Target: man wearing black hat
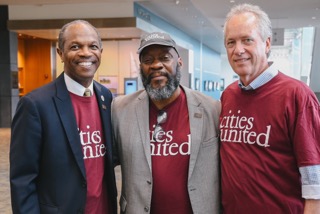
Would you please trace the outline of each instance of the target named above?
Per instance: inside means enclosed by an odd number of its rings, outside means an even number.
[[[220,103],[203,94],[180,85],[182,61],[177,50],[175,41],[166,33],[155,32],[143,36],[138,51],[140,61],[141,77],[145,89],[129,95],[117,97],[112,104],[112,117],[115,140],[115,148],[122,173],[122,190],[120,200],[121,213],[147,213],[158,214],[218,213],[219,205],[218,125],[220,109]]]

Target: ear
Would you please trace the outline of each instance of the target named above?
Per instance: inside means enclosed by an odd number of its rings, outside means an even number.
[[[266,47],[265,52],[267,55],[270,51],[271,47],[271,39],[269,36],[266,41]]]
[[[58,54],[59,55],[62,62],[63,62],[63,55],[62,51],[58,48],[56,50]]]
[[[183,67],[183,62],[181,57],[179,57],[177,62],[181,68],[182,65]]]

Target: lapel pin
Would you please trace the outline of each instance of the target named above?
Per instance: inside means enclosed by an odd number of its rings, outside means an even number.
[[[104,101],[105,100],[103,95],[101,95],[101,100]]]
[[[194,117],[197,118],[202,118],[202,114],[200,113],[194,113]]]
[[[107,109],[106,105],[102,104],[102,108],[106,110]]]

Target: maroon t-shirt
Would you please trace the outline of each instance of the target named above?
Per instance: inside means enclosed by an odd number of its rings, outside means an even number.
[[[222,202],[225,214],[276,213],[303,213],[304,203],[301,193],[301,178],[297,167],[316,165],[320,164],[319,146],[320,132],[319,104],[316,97],[306,85],[279,72],[277,76],[264,85],[255,90],[247,91],[241,90],[236,82],[229,86],[223,93],[221,98],[222,108],[220,120],[221,140],[221,150]]]
[[[191,143],[189,120],[187,105],[185,94],[182,89],[180,96],[173,102],[161,110],[167,112],[167,117],[166,122],[160,124],[164,132],[164,137],[158,142],[151,139],[157,122],[157,117],[159,110],[150,101],[150,130],[152,165],[153,185],[151,209],[151,214],[162,214],[166,213],[185,214],[193,214],[187,187],[189,162]]]
[[[108,205],[107,195],[107,189],[106,184],[103,178],[104,175],[106,147],[98,105],[97,101],[95,96],[87,97],[83,97],[70,93],[75,114],[78,126],[83,153],[86,172],[87,190],[87,197],[85,209],[85,214],[102,214],[109,213],[108,210],[112,208]]]

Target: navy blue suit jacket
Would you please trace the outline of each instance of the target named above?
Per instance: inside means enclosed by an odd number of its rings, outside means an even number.
[[[70,96],[65,83],[63,73],[56,80],[44,86],[29,93],[20,99],[12,124],[12,129],[10,151],[10,178],[11,194],[13,213],[62,213],[66,214],[77,213],[81,213],[84,211],[86,199],[86,175],[80,138],[77,128],[76,120]],[[116,188],[114,170],[112,162],[112,139],[110,107],[112,99],[112,95],[110,91],[97,82],[94,82],[94,89],[98,102],[107,149],[106,158],[105,178],[107,182],[108,197],[115,213],[117,208],[116,195]]]

